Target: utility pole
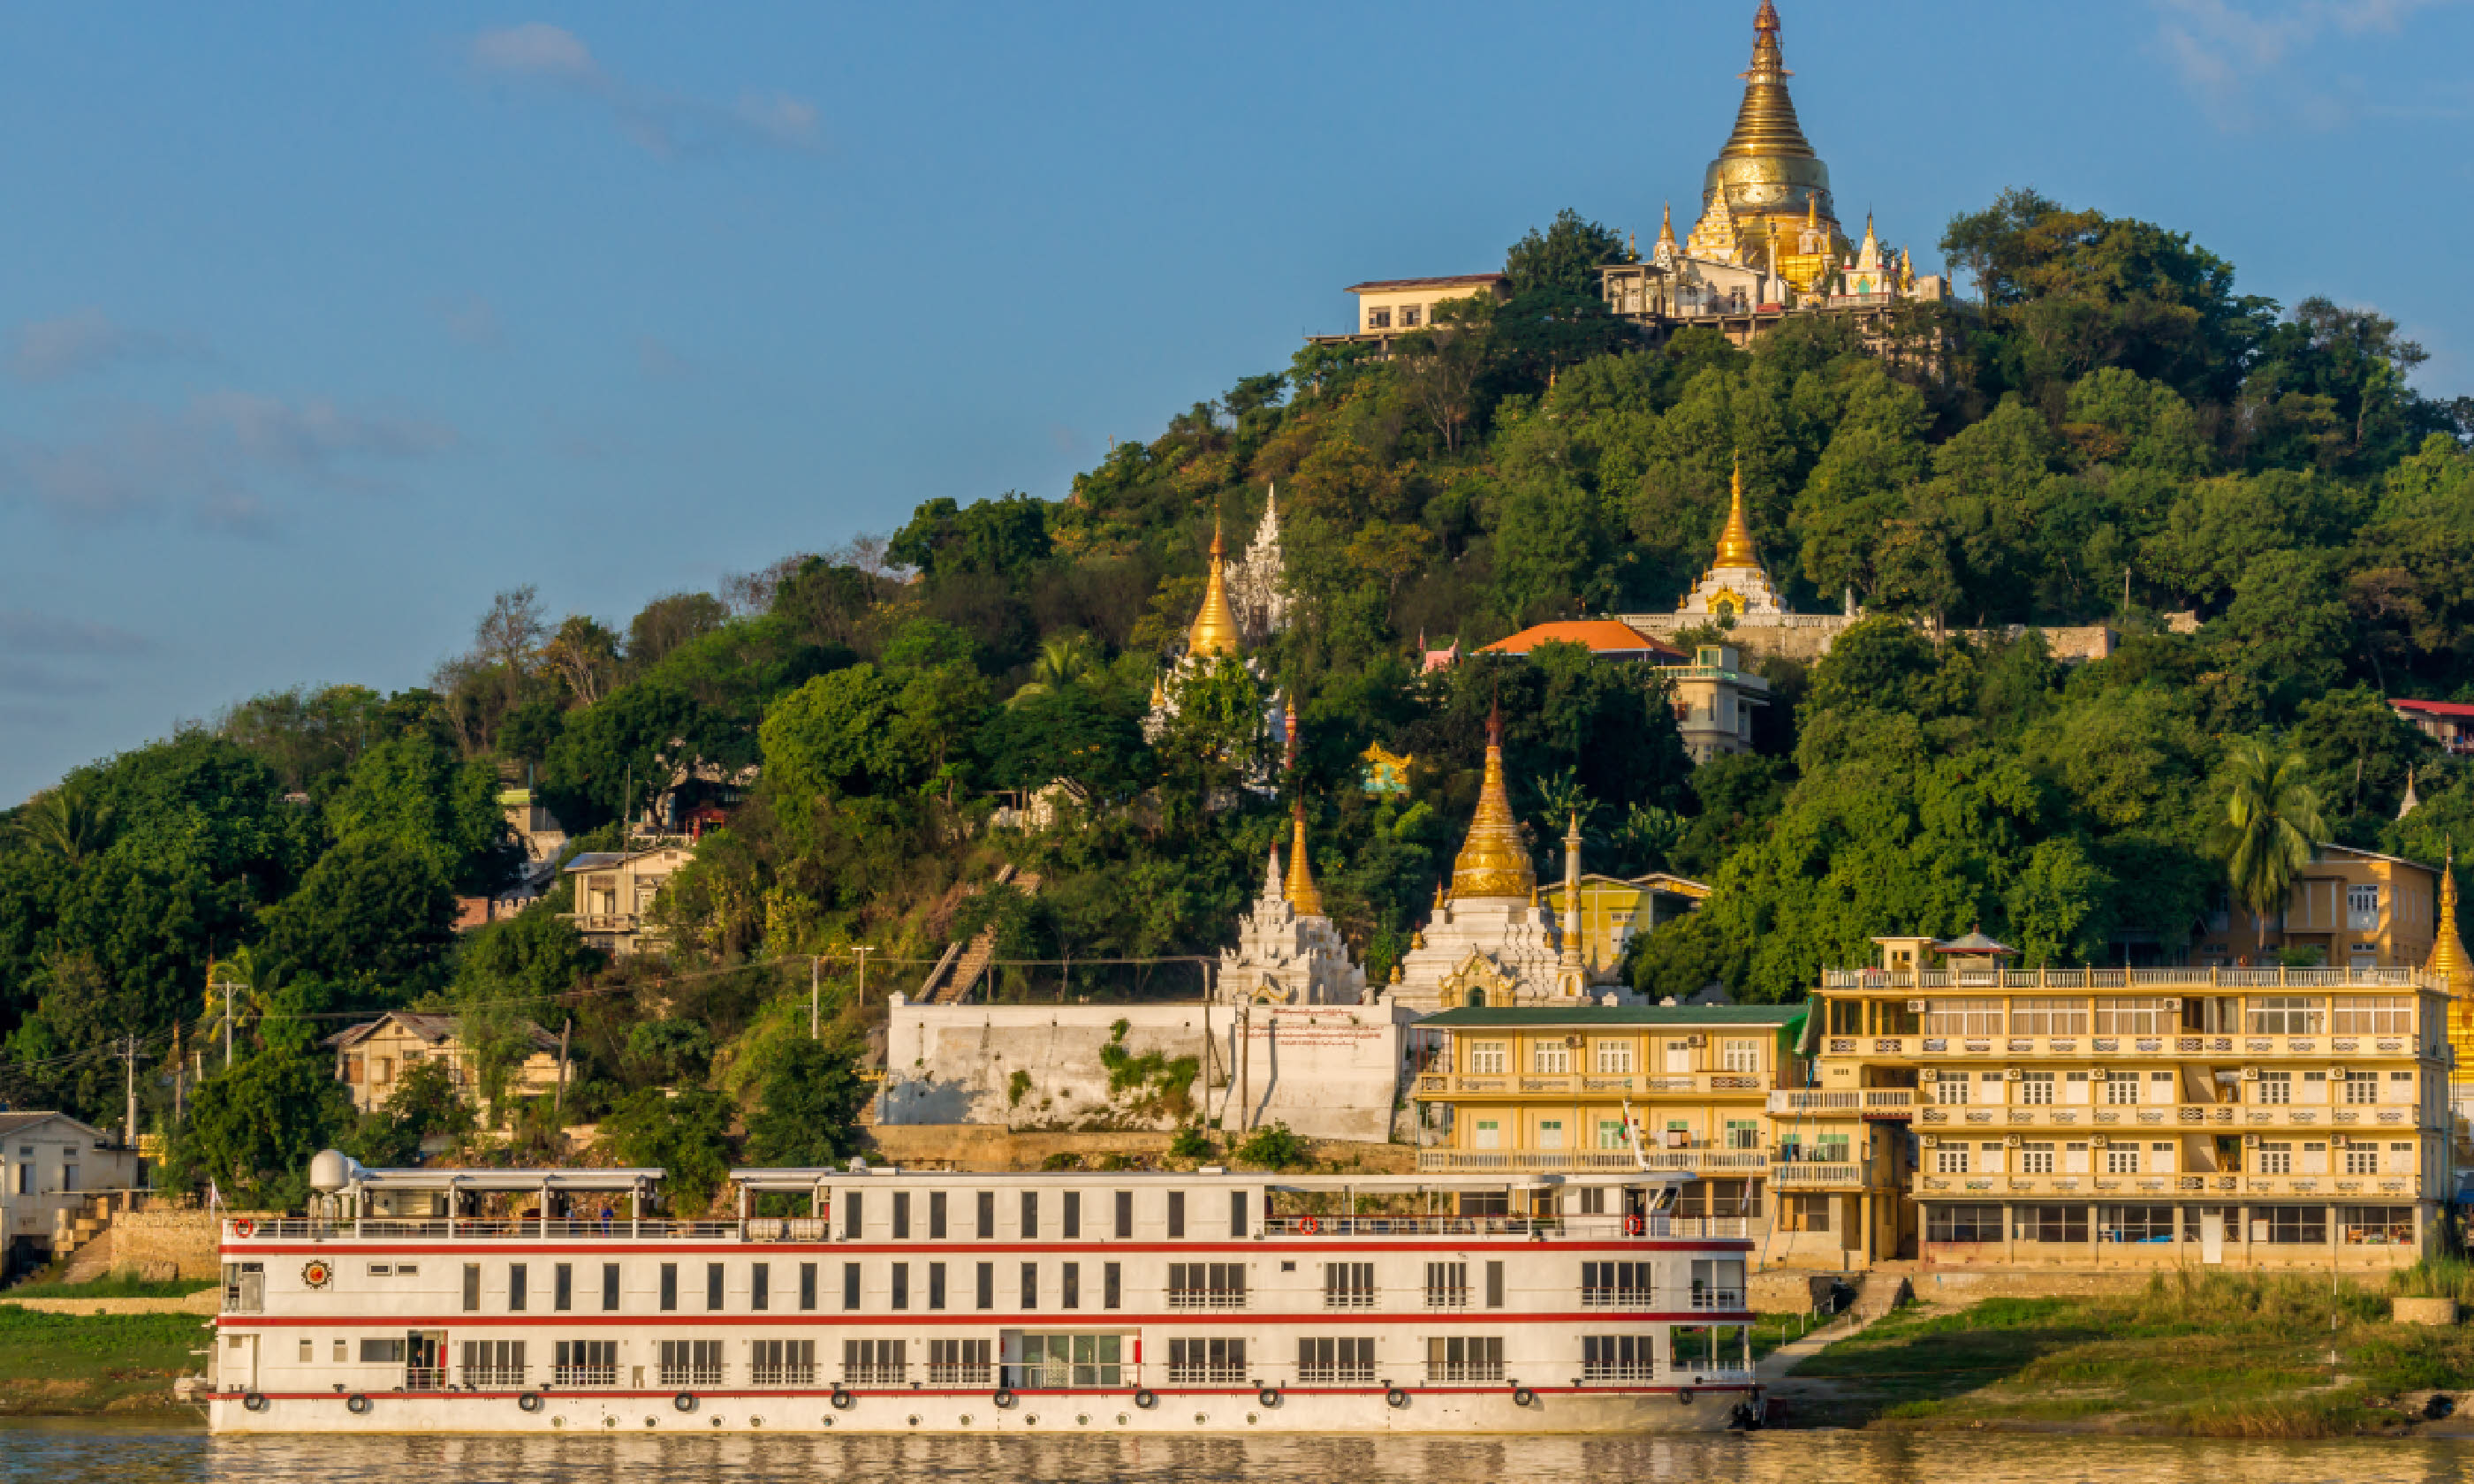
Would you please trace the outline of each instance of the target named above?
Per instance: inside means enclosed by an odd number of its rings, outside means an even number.
[[[561,1034],[557,1082],[555,1087],[553,1107],[554,1116],[563,1119],[563,1094],[570,1063],[570,1042],[572,1024],[571,1014],[563,1023]]]
[[[184,1118],[184,1100],[185,1081],[188,1060],[184,1047],[183,1026],[175,1020],[175,1038],[170,1058],[173,1073],[175,1103],[173,1125],[176,1129]]]
[[[811,1041],[820,1039],[819,1014],[820,1006],[820,970],[822,954],[811,954]]]
[[[859,1005],[863,1008],[865,1003],[865,971],[866,956],[873,950],[869,945],[860,945],[853,947],[857,963],[857,992]]]
[[[133,1076],[134,1063],[139,1054],[139,1040],[133,1035],[123,1039],[122,1058],[125,1065],[126,1107],[124,1128],[124,1147],[133,1149],[136,1147],[136,1100]]]

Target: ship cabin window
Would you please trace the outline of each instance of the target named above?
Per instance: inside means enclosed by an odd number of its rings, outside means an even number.
[[[511,1312],[521,1312],[526,1308],[528,1300],[528,1273],[526,1264],[516,1263],[510,1265],[508,1271],[508,1307]]]
[[[860,1310],[861,1304],[861,1264],[854,1262],[845,1262],[842,1266],[842,1309],[847,1312]]]
[[[1075,1262],[1065,1262],[1060,1265],[1060,1291],[1059,1307],[1071,1310],[1080,1307],[1079,1264]]]
[[[1230,1191],[1230,1233],[1232,1237],[1243,1238],[1248,1235],[1248,1196],[1244,1190]]]
[[[979,1310],[985,1311],[994,1309],[994,1264],[990,1262],[976,1263],[975,1290],[975,1305]]]
[[[891,1196],[891,1236],[896,1239],[907,1239],[910,1233],[910,1196],[909,1192],[899,1191]]]
[[[619,1283],[620,1266],[616,1263],[604,1263],[601,1273],[601,1308],[605,1311],[616,1311],[619,1306]],[[811,1296],[813,1288],[813,1279],[811,1279]],[[812,1303],[804,1306],[813,1307]],[[813,1274],[813,1264],[809,1269]]]
[[[1121,1190],[1114,1193],[1114,1236],[1119,1239],[1130,1239],[1133,1234],[1133,1191]]]
[[[889,1265],[889,1307],[896,1310],[905,1310],[909,1309],[910,1288],[909,1280],[910,1268],[908,1263],[896,1262]]]
[[[929,1283],[928,1290],[928,1307],[932,1310],[942,1310],[946,1307],[947,1288],[946,1264],[938,1261],[928,1265]]]
[[[1062,1194],[1061,1234],[1064,1239],[1075,1240],[1079,1239],[1080,1214],[1080,1192],[1068,1190]]]
[[[1037,1262],[1025,1262],[1020,1265],[1020,1307],[1026,1311],[1037,1309],[1039,1296],[1038,1266]]]
[[[675,1311],[678,1306],[678,1266],[674,1263],[663,1263],[660,1267],[660,1288],[659,1306],[662,1311]]]
[[[366,1365],[401,1365],[404,1359],[405,1340],[400,1336],[376,1338],[365,1337],[359,1341],[359,1363]]]
[[[933,1240],[941,1240],[947,1237],[948,1210],[948,1197],[946,1192],[936,1191],[929,1194],[929,1237]]]
[[[553,1269],[553,1310],[564,1312],[573,1308],[573,1266],[570,1263],[557,1263]]]
[[[750,1277],[750,1309],[758,1312],[769,1309],[770,1290],[770,1276],[769,1263],[756,1263],[751,1266]]]
[[[844,1214],[843,1240],[859,1240],[862,1234],[862,1193],[858,1191],[847,1191],[843,1197]]]
[[[1039,1234],[1038,1196],[1036,1192],[1026,1190],[1020,1194],[1020,1237],[1025,1240],[1036,1240]]]
[[[1298,1340],[1298,1380],[1302,1384],[1365,1384],[1375,1380],[1374,1340],[1370,1337],[1300,1336]]]
[[[1492,1260],[1486,1263],[1485,1285],[1485,1307],[1492,1309],[1499,1309],[1505,1306],[1505,1263],[1500,1260]]]
[[[981,1191],[976,1193],[976,1236],[981,1239],[993,1239],[995,1235],[995,1209],[996,1197],[994,1191]]]
[[[1185,1234],[1185,1194],[1180,1191],[1171,1191],[1167,1197],[1167,1235],[1171,1238],[1182,1238]]]
[[[708,1311],[718,1311],[724,1307],[724,1264],[716,1262],[707,1264],[705,1306]]]
[[[1104,1263],[1103,1278],[1103,1307],[1111,1310],[1119,1309],[1122,1305],[1122,1270],[1120,1262]]]
[[[479,1264],[464,1264],[462,1271],[462,1309],[467,1312],[476,1312],[480,1306],[481,1269]]]

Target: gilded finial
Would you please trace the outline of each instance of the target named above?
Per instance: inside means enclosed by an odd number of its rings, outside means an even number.
[[[1208,579],[1201,606],[1189,634],[1188,652],[1192,656],[1235,657],[1241,652],[1238,625],[1226,597],[1223,560],[1225,547],[1220,520],[1215,515],[1214,534],[1210,549]]]
[[[1719,568],[1758,567],[1758,562],[1745,511],[1739,449],[1735,455],[1732,485],[1731,509],[1719,539],[1714,567]]]
[[[1490,712],[1483,778],[1477,805],[1467,839],[1455,861],[1450,892],[1452,899],[1534,898],[1536,880],[1508,799],[1502,757],[1502,723],[1498,702]]]
[[[2442,988],[2451,997],[2450,1017],[2453,1030],[2464,1015],[2460,1004],[2467,977],[2468,956],[2457,923],[2457,893],[2453,874],[2453,842],[2448,849],[2439,876],[2435,943],[2423,967],[2424,973],[2439,980]]]
[[[1395,960],[1390,969],[1389,983],[1394,986],[1399,986],[1403,981],[1401,963]]]
[[[1298,915],[1307,917],[1325,916],[1324,904],[1311,874],[1307,845],[1305,806],[1301,796],[1293,801],[1293,834],[1286,883],[1286,898]]]

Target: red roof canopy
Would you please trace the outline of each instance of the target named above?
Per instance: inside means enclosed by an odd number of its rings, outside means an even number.
[[[1650,638],[1619,621],[1603,619],[1552,622],[1539,625],[1484,647],[1485,652],[1526,656],[1541,643],[1558,642],[1581,644],[1601,658],[1640,659],[1661,663],[1684,663],[1690,658],[1683,651]]]
[[[2426,713],[2436,716],[2455,718],[2474,718],[2474,705],[2397,698],[2390,698],[2389,703],[2393,708]]]

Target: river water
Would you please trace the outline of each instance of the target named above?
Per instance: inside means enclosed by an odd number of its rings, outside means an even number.
[[[2460,1484],[2474,1479],[2474,1440],[2252,1443],[1989,1434],[1901,1436],[1814,1430],[1672,1438],[1544,1438],[1499,1440],[1313,1438],[1196,1439],[848,1437],[208,1437],[202,1432],[21,1424],[0,1431],[0,1484],[188,1484],[193,1481],[272,1484],[376,1480],[394,1484],[648,1484],[715,1480],[737,1484],[853,1478],[882,1484],[914,1480],[952,1484],[1176,1484],[1227,1480],[1257,1484]]]

